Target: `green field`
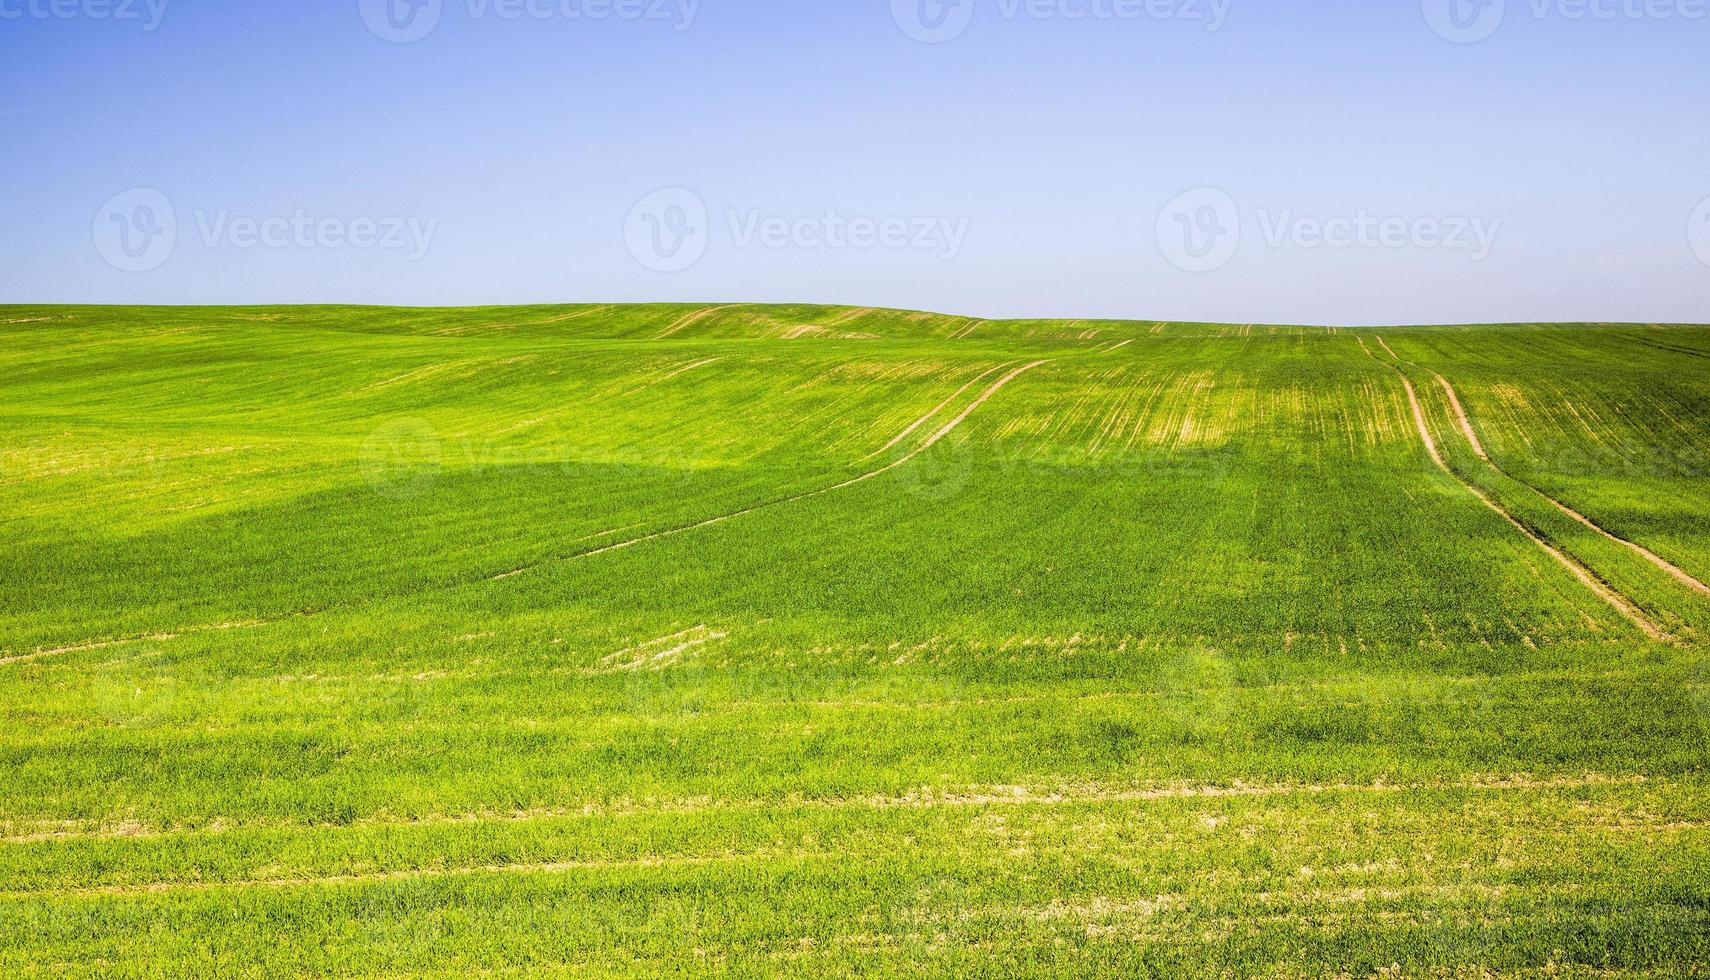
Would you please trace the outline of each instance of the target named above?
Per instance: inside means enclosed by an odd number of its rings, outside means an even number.
[[[858,308],[660,305],[468,309],[0,307],[0,976],[1065,975],[1710,976],[1710,666],[1710,327],[1585,324],[1364,330],[1108,321],[998,321]]]

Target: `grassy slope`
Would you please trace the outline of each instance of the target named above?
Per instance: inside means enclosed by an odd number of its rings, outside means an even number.
[[[1364,331],[1119,322],[993,322],[877,309],[655,306],[461,310],[0,308],[0,662],[0,968],[6,972],[171,974],[709,970],[821,974],[877,965],[948,973],[1403,970],[1580,968],[1675,975],[1710,956],[1701,641],[1710,602],[1549,507],[1534,486],[1703,577],[1710,574],[1710,376],[1698,368],[1710,328],[1524,327]],[[1669,630],[1657,644],[1426,457],[1396,368],[1417,384],[1430,428],[1457,470]],[[1452,378],[1503,476],[1472,456],[1432,373]],[[1381,335],[1401,360],[1366,356]]]

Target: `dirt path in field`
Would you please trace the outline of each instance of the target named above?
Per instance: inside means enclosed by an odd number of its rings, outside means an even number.
[[[900,443],[967,391],[970,387],[1013,362],[1005,362],[986,371],[965,384],[941,403],[896,435],[892,440],[876,451],[862,458],[863,462],[890,450]]]
[[[1628,548],[1687,587],[1705,596],[1710,596],[1710,586],[1642,545],[1619,536],[1607,530],[1590,519],[1533,487],[1532,489],[1566,515],[1611,541]]]
[[[250,620],[243,621],[186,627],[174,631],[97,641],[39,650],[24,654],[0,657],[0,667],[74,653],[105,649],[137,643],[171,641],[184,636],[202,633],[255,628],[280,620]]]
[[[713,364],[724,359],[723,357],[713,357],[693,363],[677,369],[638,387],[622,393],[618,397],[626,397],[657,386],[690,371]]]
[[[598,314],[609,311],[614,307],[610,304],[606,304],[566,313],[539,320],[521,321],[511,324],[492,324],[492,326],[506,326],[517,327],[535,325],[544,325],[564,322]]]
[[[462,366],[471,362],[467,361],[443,361],[433,363],[384,380],[372,383],[354,390],[354,393],[361,393],[392,385],[440,371]]]
[[[575,818],[805,810],[981,808],[1007,806],[1054,806],[1206,800],[1458,792],[1493,793],[1543,793],[1602,788],[1615,789],[1649,786],[1652,781],[1643,776],[1592,774],[1544,779],[1520,775],[1420,783],[1291,783],[1130,787],[1085,785],[1044,788],[1021,786],[983,786],[952,788],[925,788],[902,795],[737,800],[698,798],[645,802],[594,803],[551,808],[426,816],[410,819],[368,818],[334,826],[271,822],[246,826],[241,821],[219,821],[194,830],[147,828],[130,822],[99,830],[51,829],[0,838],[0,845],[82,840],[155,839],[171,835],[206,837],[248,830],[284,830],[312,832],[423,828],[458,825],[503,825]],[[229,885],[308,884],[363,880],[359,875],[277,881],[271,880],[233,882]],[[139,892],[167,888],[194,888],[202,885],[192,882],[110,887]],[[433,871],[381,872],[384,876],[437,873]],[[60,894],[48,891],[13,894]],[[506,866],[528,869],[537,865]]]
[[[598,314],[609,311],[614,308],[611,304],[606,304],[541,320],[524,322],[518,325],[540,325],[564,322]]]
[[[848,310],[829,319],[822,325],[826,327],[835,327],[844,325],[874,312],[874,307],[860,307]]]
[[[1437,379],[1449,398],[1462,429],[1478,456],[1505,476],[1529,488],[1565,515],[1609,540],[1629,549],[1688,588],[1702,595],[1710,596],[1710,586],[1646,547],[1615,534],[1529,483],[1508,473],[1486,453],[1471,426],[1470,421],[1453,386],[1446,377],[1436,374]]]
[[[965,421],[972,413],[988,401],[1012,381],[1028,371],[1048,363],[1048,360],[1038,360],[1013,370],[985,391],[957,417],[937,432],[919,447],[893,465],[899,465],[913,458],[934,445]]]
[[[725,304],[727,305],[708,307],[694,311],[680,318],[653,339],[664,339],[698,322],[715,313],[734,308],[735,304]]]
[[[1431,371],[1449,400],[1459,427],[1478,457],[1489,464],[1504,476],[1528,488],[1565,515],[1609,540],[1629,549],[1688,588],[1704,596],[1710,596],[1710,586],[1661,556],[1640,544],[1617,535],[1533,485],[1510,474],[1487,453],[1471,424],[1470,419],[1453,385],[1444,375]]]
[[[1461,402],[1456,391],[1445,377],[1433,372],[1450,402],[1462,432],[1479,458],[1487,462],[1491,460],[1471,424],[1470,419]]]
[[[278,878],[205,882],[162,882],[137,885],[120,885],[36,892],[0,892],[0,896],[76,897],[129,896],[238,890],[253,888],[274,889],[378,883],[393,881],[464,877],[483,874],[545,874],[604,870],[702,866],[729,862],[774,860],[784,857],[836,857],[830,854],[807,854],[800,852],[757,851],[709,856],[670,856],[623,859],[501,864],[423,869],[403,869],[392,871],[294,878]]]
[[[1397,361],[1415,366],[1412,362],[1403,358],[1393,350],[1381,336],[1375,338],[1387,353]]]
[[[1581,562],[1555,546],[1516,518],[1483,490],[1462,476],[1447,462],[1430,430],[1426,415],[1411,379],[1394,364],[1388,364],[1402,381],[1418,431],[1433,462],[1471,493],[1483,504],[1532,541],[1566,569],[1587,588],[1615,609],[1650,638],[1660,642],[1669,642],[1673,639],[1630,600],[1603,581]],[[1362,341],[1361,348],[1375,360],[1385,363],[1368,349]],[[1393,354],[1392,350],[1379,338],[1378,342]]]
[[[684,653],[726,638],[728,633],[711,629],[703,624],[623,649],[602,658],[597,667],[581,671],[588,676],[662,669],[676,662]]]
[[[657,532],[592,550],[546,561],[493,576],[493,580],[512,578],[548,564],[585,559],[634,547],[641,544],[721,524],[750,514],[825,495],[863,483],[905,465],[936,444],[962,424],[975,411],[1022,374],[1050,362],[1046,360],[1039,360],[1013,370],[987,388],[970,406],[911,451],[884,466],[830,486],[764,503],[683,526]]]
[[[1706,359],[1710,359],[1710,352],[1689,347],[1665,344],[1637,337],[1628,338],[1641,345],[1665,352],[1683,354],[1689,356]]]

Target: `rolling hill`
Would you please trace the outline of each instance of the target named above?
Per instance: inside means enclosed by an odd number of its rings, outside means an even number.
[[[1710,688],[1710,326],[1561,324],[1365,329],[1113,321],[996,321],[851,306],[592,305],[466,309],[0,307],[0,971],[11,976],[846,974],[885,968],[935,974],[1686,975],[1710,963]]]

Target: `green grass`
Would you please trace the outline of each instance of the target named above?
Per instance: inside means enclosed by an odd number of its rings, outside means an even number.
[[[0,307],[0,976],[780,975],[1704,975],[1710,958],[1710,673],[1703,658],[1710,597],[1554,507],[1557,501],[1702,582],[1710,569],[1710,328],[1588,324],[1345,330],[1133,322],[987,321],[900,311],[805,307],[590,306],[481,309]],[[1427,455],[1402,380],[1411,381],[1447,470]],[[1438,375],[1456,388],[1489,461],[1464,436]]]

